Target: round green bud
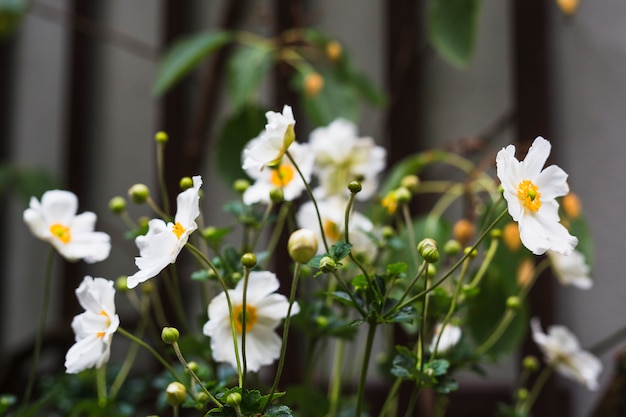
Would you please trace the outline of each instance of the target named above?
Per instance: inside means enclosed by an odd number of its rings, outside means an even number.
[[[136,204],[142,204],[146,202],[150,194],[149,189],[145,184],[138,183],[130,187],[128,191],[128,195],[131,200]]]
[[[321,258],[320,263],[320,269],[321,271],[326,273],[331,272],[335,270],[337,266],[335,262],[332,258],[328,256],[325,256]]]
[[[514,310],[518,310],[521,307],[522,303],[521,299],[517,296],[509,296],[506,300],[506,304],[507,308]]]
[[[426,262],[430,263],[434,263],[438,262],[439,258],[439,254],[437,242],[434,239],[426,238],[419,242],[417,246],[417,250],[420,255]]]
[[[291,258],[296,262],[302,264],[308,263],[315,255],[318,249],[318,241],[314,232],[308,229],[298,229],[291,234],[288,241],[288,251]]]
[[[279,203],[283,201],[284,201],[284,192],[282,188],[275,188],[270,191],[270,200],[274,203]]]
[[[179,182],[179,186],[181,190],[186,190],[193,187],[193,182],[192,178],[187,176],[188,177],[182,177]]]
[[[350,181],[348,185],[348,187],[349,191],[353,194],[357,194],[358,193],[362,190],[362,186],[360,182],[358,181]]]
[[[515,395],[516,395],[517,400],[521,401],[525,401],[528,397],[529,396],[529,392],[528,389],[524,388],[521,388],[517,390]]]
[[[127,284],[127,276],[121,276],[116,279],[115,284],[115,288],[117,291],[124,292],[129,290]]]
[[[235,282],[239,282],[243,277],[242,273],[236,271],[231,274],[231,279]]]
[[[535,356],[531,355],[527,355],[529,356],[524,357],[522,363],[522,368],[528,371],[533,372],[539,369],[539,365],[540,365],[538,360]]]
[[[206,239],[214,239],[218,237],[219,236],[217,228],[213,226],[209,226],[205,228],[204,228],[202,232],[203,237]]]
[[[250,187],[250,183],[248,180],[244,179],[238,179],[234,181],[233,185],[233,189],[238,193],[242,194]]]
[[[325,316],[319,316],[317,317],[316,317],[315,321],[320,328],[324,328],[327,327],[329,322],[327,317]]]
[[[491,229],[490,235],[492,239],[499,239],[501,238],[503,233],[501,229],[496,228],[492,230]]]
[[[461,244],[457,240],[451,239],[446,242],[445,243],[443,249],[444,253],[448,255],[453,256],[457,255],[461,250]]]
[[[178,406],[182,404],[185,400],[187,393],[187,389],[182,383],[178,382],[172,382],[167,386],[166,391],[166,400],[169,405],[174,406]]]
[[[116,214],[120,214],[124,212],[126,209],[126,201],[123,197],[119,196],[114,196],[109,202],[109,209],[112,213]]]
[[[388,226],[383,226],[381,231],[383,238],[388,240],[389,239],[395,236],[395,231],[393,227],[386,225]]]
[[[179,332],[176,328],[172,327],[163,327],[161,337],[164,343],[171,344],[176,343],[179,338]]]
[[[437,270],[436,266],[431,263],[430,262],[427,266],[427,272],[426,270],[427,276],[428,278],[432,278],[436,275],[437,271]]]
[[[209,397],[206,393],[201,391],[196,394],[194,398],[195,402],[200,405],[200,408],[199,409],[203,408],[204,404],[208,402],[210,398]]]
[[[477,256],[478,252],[476,248],[475,247],[472,251],[472,247],[467,247],[465,248],[464,249],[464,254],[469,254],[470,259],[471,258],[475,258]]]
[[[410,191],[406,187],[400,186],[402,187],[398,187],[395,191],[395,195],[398,203],[400,205],[410,202],[412,196]]]
[[[246,253],[242,255],[241,260],[242,264],[247,268],[253,268],[257,263],[257,259],[255,254],[253,253]]]
[[[242,400],[242,396],[240,393],[236,392],[231,392],[233,393],[228,394],[226,398],[226,403],[233,408],[238,407]]]
[[[407,189],[413,194],[417,191],[419,186],[420,182],[419,178],[415,175],[408,175],[404,177],[403,177],[400,184],[402,188],[403,187]]]
[[[169,139],[169,137],[167,133],[163,131],[160,131],[155,134],[155,141],[159,143],[166,143]]]
[[[197,373],[199,370],[199,365],[198,363],[194,361],[190,361],[189,363],[188,361],[188,367],[191,372]]]
[[[502,185],[501,183],[498,187],[498,191],[501,195],[502,193],[503,195],[504,189]]]

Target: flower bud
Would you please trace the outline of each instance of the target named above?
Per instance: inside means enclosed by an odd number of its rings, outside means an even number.
[[[529,355],[525,357],[524,356],[522,363],[523,370],[524,369],[533,372],[539,369],[539,363],[538,359],[534,356],[533,355]]]
[[[576,11],[578,9],[579,1],[580,0],[557,0],[557,4],[561,11],[561,12],[567,16],[573,15]]]
[[[507,247],[511,252],[517,252],[521,246],[521,242],[518,225],[514,222],[508,222],[504,227],[502,231],[502,237],[503,241]]]
[[[148,198],[150,194],[149,189],[145,184],[138,183],[132,186],[128,191],[128,195],[131,200],[136,204],[140,204],[145,203]]]
[[[320,74],[315,72],[311,72],[305,76],[304,83],[304,91],[308,97],[315,97],[320,91],[324,85],[324,78]]]
[[[501,229],[495,228],[491,230],[490,235],[492,239],[498,239],[502,238],[503,233]]]
[[[470,258],[474,258],[477,256],[478,252],[477,248],[467,247],[465,248],[464,249],[464,254],[469,254],[468,257]]]
[[[436,275],[437,271],[437,268],[431,263],[430,262],[427,266],[427,272],[426,270],[427,276],[428,278],[432,278]]]
[[[389,239],[395,236],[395,231],[393,227],[386,225],[387,226],[383,226],[381,231],[383,239]]]
[[[291,258],[296,262],[301,264],[305,264],[309,262],[317,252],[318,248],[318,241],[314,232],[308,229],[300,229],[293,232],[290,236],[288,242],[288,251]]]
[[[283,201],[284,199],[284,192],[282,188],[275,188],[270,191],[270,200],[274,203],[279,203]]]
[[[191,177],[182,177],[179,182],[179,186],[181,190],[185,190],[190,188],[193,187],[193,181]]]
[[[167,386],[166,391],[166,395],[165,393],[167,403],[172,406],[178,406],[184,402],[187,394],[186,387],[182,383],[178,382],[172,382]]]
[[[158,143],[166,143],[169,139],[169,137],[167,133],[163,131],[160,131],[155,134],[155,141]]]
[[[209,401],[210,397],[204,392],[201,391],[197,393],[194,398],[195,402],[202,406]]]
[[[242,194],[250,187],[250,183],[248,180],[244,179],[236,179],[233,184],[233,188],[237,193]]]
[[[119,196],[117,196],[112,198],[109,202],[109,209],[112,213],[116,214],[120,214],[124,212],[126,209],[126,201],[123,197]]]
[[[418,177],[415,175],[408,175],[404,177],[403,177],[400,184],[403,187],[407,189],[413,194],[418,190],[419,185],[420,181]]]
[[[189,363],[188,361],[188,367],[190,371],[196,373],[199,371],[199,367],[198,363],[194,361],[190,361]]]
[[[471,240],[474,236],[475,232],[475,227],[473,223],[466,219],[461,219],[455,223],[453,230],[453,235],[456,240],[463,246],[467,245]]]
[[[240,393],[236,392],[231,392],[233,393],[228,394],[226,398],[226,403],[233,408],[238,407],[242,400],[242,396]]]
[[[571,219],[576,219],[580,216],[582,209],[582,205],[578,196],[575,193],[571,192],[562,198],[561,205],[567,217]]]
[[[411,197],[411,192],[406,187],[400,186],[402,187],[398,187],[395,191],[395,197],[399,205],[402,205],[407,203],[410,202],[412,195]]]
[[[524,401],[528,398],[529,394],[529,393],[528,389],[524,388],[519,388],[516,392],[515,394],[518,401]]]
[[[417,246],[418,252],[426,262],[431,263],[436,263],[439,259],[439,254],[437,242],[432,239],[429,238],[421,240]]]
[[[127,276],[121,276],[116,279],[115,284],[115,288],[116,290],[121,292],[128,291],[127,280]]]
[[[179,332],[176,328],[172,327],[163,327],[161,337],[164,343],[171,344],[176,343],[179,338]]]
[[[444,245],[443,249],[444,253],[448,255],[453,256],[457,255],[461,250],[462,246],[461,245],[458,241],[452,239],[447,241]]]
[[[256,255],[253,253],[246,253],[242,255],[241,260],[242,264],[247,268],[252,268],[256,266],[257,260]]]
[[[320,269],[321,271],[326,273],[334,271],[337,267],[335,262],[332,258],[328,256],[325,256],[321,258],[320,263]]]
[[[326,48],[326,54],[329,59],[333,62],[334,62],[338,61],[342,54],[342,47],[340,43],[336,41],[331,41],[327,43]]]
[[[519,296],[509,296],[506,300],[506,307],[512,310],[517,310],[522,307],[522,302]]]
[[[517,269],[517,282],[520,287],[524,287],[532,282],[533,277],[535,273],[535,265],[533,261],[529,259],[524,259],[526,260],[521,261]]]
[[[154,289],[154,283],[150,281],[143,283],[140,288],[141,290],[144,294],[148,294],[152,292]]]
[[[358,193],[362,190],[362,186],[360,182],[358,181],[351,181],[350,183],[349,181],[348,187],[349,191],[353,194],[357,194]]]

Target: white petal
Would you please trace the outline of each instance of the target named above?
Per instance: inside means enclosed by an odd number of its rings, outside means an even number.
[[[541,195],[541,200],[552,199],[569,194],[569,187],[567,183],[568,174],[559,167],[555,165],[551,165],[542,171],[535,180],[535,184],[538,188]]]
[[[78,208],[78,200],[75,194],[71,192],[62,190],[52,190],[44,193],[41,200],[41,209],[48,224],[58,223],[66,225],[69,225],[76,213]]]
[[[251,331],[246,334],[246,354],[247,366],[249,370],[255,372],[259,370],[261,366],[272,364],[279,357],[282,344],[282,340],[272,329],[263,327],[256,324]]]
[[[66,372],[72,374],[77,373],[101,365],[108,360],[110,351],[110,346],[103,342],[102,338],[93,335],[75,343],[67,352],[65,362]]]
[[[522,168],[521,175],[530,180],[534,180],[538,177],[544,166],[550,154],[551,148],[550,142],[539,136],[533,142],[522,164]]]
[[[192,179],[193,183],[193,187],[181,192],[177,197],[177,212],[175,217],[175,221],[181,224],[186,230],[187,235],[194,231],[197,227],[195,220],[200,214],[199,205],[199,190],[202,184],[202,180],[200,176],[194,176]]]

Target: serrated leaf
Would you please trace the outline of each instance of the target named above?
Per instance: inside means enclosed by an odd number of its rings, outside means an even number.
[[[235,180],[248,177],[241,167],[242,165],[241,155],[245,145],[262,131],[266,122],[265,114],[266,110],[254,105],[249,105],[241,108],[230,116],[223,124],[217,139],[217,148],[215,154],[215,162],[220,176],[227,186],[231,187]]]
[[[479,12],[481,4],[481,0],[431,0],[428,12],[428,34],[431,43],[440,56],[457,68],[465,68],[469,63],[473,55],[477,34]]]
[[[260,84],[272,65],[272,50],[266,47],[250,46],[243,46],[238,49],[229,62],[228,81],[229,92],[235,112],[239,112],[245,104],[248,104],[250,100],[258,90]]]
[[[165,55],[158,66],[156,78],[153,87],[153,95],[160,96],[169,90],[188,74],[201,62],[211,54],[231,41],[232,37],[230,33],[221,31],[219,32],[207,32],[196,34],[182,38],[176,41],[168,49]]]
[[[344,258],[349,254],[352,246],[351,244],[344,242],[339,242],[333,245],[332,245],[329,251],[329,255],[337,262],[341,261]]]

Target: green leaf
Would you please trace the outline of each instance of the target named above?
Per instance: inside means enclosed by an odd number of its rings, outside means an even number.
[[[249,103],[250,99],[258,92],[258,88],[266,74],[272,66],[272,50],[266,47],[248,46],[241,46],[233,56],[229,62],[228,84],[230,95],[235,112],[240,111],[244,105]]]
[[[21,22],[27,10],[27,0],[0,0],[0,39],[9,37],[16,29]]]
[[[266,411],[265,415],[272,417],[292,417],[292,413],[289,407],[282,405],[274,405],[269,407]]]
[[[230,187],[235,180],[248,177],[242,169],[241,155],[245,145],[262,131],[266,123],[265,110],[256,106],[250,105],[241,108],[227,119],[222,126],[217,139],[217,148],[215,154],[215,161],[220,176],[224,181],[226,185]]]
[[[457,68],[465,68],[469,63],[473,54],[477,35],[478,19],[481,4],[481,0],[431,0],[428,12],[428,34],[431,43],[440,56]]]
[[[329,255],[337,262],[341,261],[344,258],[349,254],[351,249],[352,245],[348,243],[342,241],[335,244],[331,246]]]
[[[164,94],[188,74],[203,60],[223,46],[230,42],[232,39],[231,33],[221,31],[219,32],[206,32],[185,37],[176,41],[168,50],[158,66],[156,78],[153,87],[153,94],[157,96]]]

